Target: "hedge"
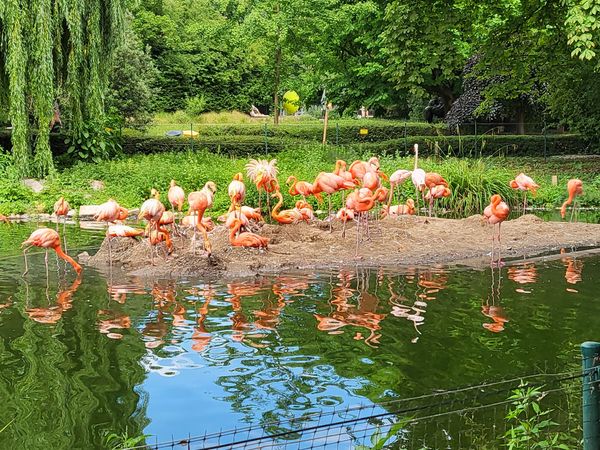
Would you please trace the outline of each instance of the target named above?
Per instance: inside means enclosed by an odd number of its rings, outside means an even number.
[[[544,145],[546,145],[546,155],[589,154],[600,154],[600,146],[597,142],[573,134],[543,136],[537,135],[491,135],[483,137],[479,136],[433,136],[425,135],[371,142],[344,144],[343,146],[363,153],[408,155],[412,153],[412,147],[414,143],[420,144],[420,153],[424,156],[430,155],[474,157],[495,155],[506,156],[544,156]],[[201,136],[197,139],[154,137],[138,137],[124,136],[122,140],[123,152],[127,154],[147,154],[171,151],[206,148],[214,152],[227,153],[233,155],[252,155],[278,152],[285,149],[308,145],[315,145],[315,141],[286,139],[281,136],[269,137],[265,147],[265,137],[257,135],[233,136]],[[66,146],[62,135],[51,135],[52,152],[58,157],[58,163],[68,163],[65,157]],[[10,148],[10,135],[0,133],[0,147]]]

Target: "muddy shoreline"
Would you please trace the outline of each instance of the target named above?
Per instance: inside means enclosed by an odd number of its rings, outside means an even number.
[[[197,255],[192,252],[190,238],[174,237],[175,253],[167,258],[161,243],[155,254],[155,266],[150,264],[150,248],[146,239],[137,241],[129,238],[112,238],[113,269],[132,276],[177,278],[190,276],[236,278],[303,270],[334,269],[346,267],[371,267],[400,268],[409,266],[460,265],[476,268],[489,266],[492,230],[478,214],[464,219],[448,219],[408,216],[371,222],[369,240],[363,238],[356,258],[356,224],[347,224],[346,238],[342,238],[342,225],[335,222],[331,234],[327,223],[317,222],[312,224],[282,225],[263,224],[257,232],[271,240],[268,251],[230,247],[225,227],[217,227],[209,235],[213,248],[213,253],[210,258],[201,252],[202,242],[197,242]],[[546,222],[533,215],[527,215],[502,223],[502,258],[532,257],[548,252],[557,252],[562,248],[567,250],[600,247],[600,224]],[[108,266],[108,246],[106,238],[100,249],[84,263],[93,267],[102,268]]]

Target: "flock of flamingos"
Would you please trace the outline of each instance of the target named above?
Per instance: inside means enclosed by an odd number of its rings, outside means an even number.
[[[246,166],[248,178],[254,183],[259,193],[259,207],[255,208],[244,205],[246,190],[242,173],[235,174],[228,188],[231,204],[228,213],[219,218],[229,230],[229,240],[232,246],[263,248],[268,248],[268,239],[250,231],[251,222],[262,221],[261,192],[266,192],[267,207],[273,220],[281,224],[290,224],[314,221],[314,211],[305,198],[312,196],[322,203],[322,194],[327,194],[329,205],[328,219],[331,228],[333,218],[331,208],[331,195],[338,192],[351,191],[343,200],[344,205],[334,216],[344,224],[343,237],[347,221],[356,221],[357,248],[362,227],[368,234],[368,222],[369,214],[377,204],[381,204],[381,215],[393,217],[414,214],[419,210],[418,203],[419,195],[424,203],[428,203],[430,217],[436,199],[451,195],[448,183],[439,173],[426,172],[418,167],[418,147],[415,143],[415,159],[413,171],[399,169],[388,177],[380,169],[378,158],[374,157],[366,161],[356,160],[348,168],[345,161],[338,160],[332,172],[320,172],[313,182],[299,181],[292,175],[287,180],[289,195],[302,197],[293,209],[281,210],[283,198],[277,176],[276,160],[251,160]],[[206,253],[210,256],[212,249],[207,233],[215,227],[211,219],[203,215],[212,205],[217,186],[209,180],[200,191],[190,192],[187,197],[188,213],[177,225],[175,211],[181,212],[186,198],[183,189],[172,179],[168,193],[168,200],[171,205],[171,211],[167,211],[156,190],[152,188],[151,197],[142,204],[137,218],[148,221],[145,230],[122,224],[130,212],[111,199],[100,206],[94,220],[106,222],[108,226],[107,233],[110,260],[112,238],[134,238],[145,235],[152,246],[165,241],[168,253],[173,252],[171,233],[180,233],[180,227],[194,228],[194,250],[196,233],[202,233]],[[58,231],[58,218],[63,217],[65,221],[70,208],[68,202],[62,197],[54,204],[54,212],[57,218],[57,229],[39,228],[24,242],[25,274],[28,270],[26,251],[33,246],[45,249],[47,263],[47,249],[53,249],[59,257],[71,264],[77,273],[81,273],[82,267],[63,251]],[[494,263],[494,250],[495,240],[500,246],[500,225],[508,217],[510,209],[499,195],[493,195],[483,214],[488,223],[494,226],[492,241],[492,263]],[[409,198],[405,204],[392,205],[395,188],[409,180],[415,185],[417,202]],[[526,206],[526,195],[528,191],[534,193],[540,186],[522,172],[510,182],[510,187],[524,192],[524,211]],[[582,180],[572,179],[567,183],[568,197],[561,207],[561,217],[565,217],[567,208],[583,190]],[[277,203],[270,209],[270,197],[277,199]],[[389,181],[389,188],[383,186],[384,181]]]

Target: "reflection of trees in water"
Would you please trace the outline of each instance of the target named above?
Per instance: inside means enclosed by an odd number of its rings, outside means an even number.
[[[21,283],[15,287],[13,308],[4,310],[0,316],[0,392],[3,400],[0,410],[0,423],[9,425],[2,433],[1,440],[5,448],[102,448],[104,431],[120,433],[141,434],[146,423],[144,406],[134,388],[144,380],[144,373],[138,362],[143,354],[143,347],[138,339],[128,340],[126,345],[107,339],[95,330],[96,312],[101,306],[105,298],[103,294],[104,284],[90,275],[86,275],[86,283],[80,285],[78,280],[54,294],[52,285],[46,298],[46,287],[33,281],[31,287]],[[48,303],[48,298],[57,298],[54,302]]]

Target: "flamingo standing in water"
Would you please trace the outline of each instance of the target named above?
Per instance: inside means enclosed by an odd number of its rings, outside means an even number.
[[[583,194],[583,182],[578,179],[570,179],[567,184],[568,198],[562,205],[560,210],[561,214],[561,218],[564,219],[566,215],[567,206],[574,202],[576,197]],[[570,220],[572,223],[577,206],[576,200],[573,205]]]
[[[501,199],[500,195],[495,194],[491,198],[491,203],[484,209],[484,216],[489,224],[493,225],[494,229],[492,237],[492,259],[491,261],[492,267],[494,262],[494,252],[495,230],[495,225],[498,224],[498,232],[497,236],[499,248],[498,251],[498,259],[497,264],[501,266],[501,258],[500,253],[501,249],[500,245],[500,227],[502,222],[507,219],[510,212],[508,205]]]
[[[203,217],[205,210],[211,207],[213,203],[213,198],[216,191],[216,186],[214,182],[210,181],[205,184],[205,186],[199,191],[191,192],[188,196],[189,211],[188,216],[193,213],[197,214],[196,222],[196,226],[194,234],[194,252],[195,250],[195,244],[196,230],[200,230],[203,236],[205,249],[210,257],[212,251],[210,241],[209,243],[207,232],[203,222]]]
[[[112,223],[121,222],[128,217],[128,210],[122,207],[113,199],[109,199],[108,201],[104,203],[99,206],[98,213],[94,216],[94,220],[99,221],[103,221],[107,223],[107,227]],[[111,237],[109,235],[107,239],[109,254],[109,265],[111,265],[112,259],[111,241]]]
[[[420,193],[424,203],[424,193],[426,186],[426,172],[422,169],[418,168],[418,144],[414,144],[415,159],[414,162],[414,168],[411,174],[411,178],[417,192],[416,198],[417,200],[416,210],[418,215],[419,210],[418,201],[419,193]]]
[[[26,255],[26,251],[33,246],[42,248],[46,250],[45,258],[46,270],[48,276],[48,249],[53,249],[59,257],[68,262],[74,269],[79,276],[82,270],[81,266],[63,251],[59,234],[54,230],[47,228],[41,228],[32,232],[29,238],[22,243],[22,247],[25,246],[23,252],[25,263],[25,270],[23,276],[29,272]]]
[[[67,249],[66,236],[66,222],[68,213],[70,209],[69,203],[62,196],[54,203],[54,213],[56,217],[56,230],[58,233],[59,221],[61,216],[63,219],[63,234],[64,238],[63,238],[65,250]]]
[[[240,228],[242,223],[239,219],[235,219],[232,228],[230,229],[229,238],[231,245],[236,246],[246,247],[267,248],[268,246],[269,239],[265,238],[254,233],[247,232],[243,232],[236,236],[236,235]]]
[[[531,191],[534,196],[539,186],[539,185],[533,181],[533,179],[523,173],[518,174],[513,181],[512,179],[509,184],[511,188],[516,189],[523,191],[523,214],[525,214],[527,203],[527,191]]]

